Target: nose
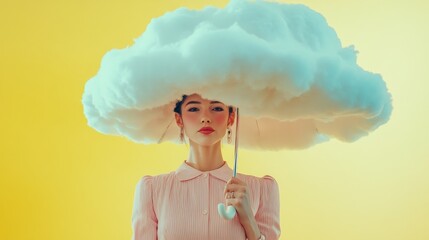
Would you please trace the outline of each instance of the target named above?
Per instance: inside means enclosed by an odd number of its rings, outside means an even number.
[[[210,123],[211,121],[209,117],[208,118],[208,114],[206,111],[203,115],[202,113],[201,119],[201,123],[204,123],[202,124],[206,123]]]
[[[211,122],[208,118],[204,117],[203,117],[201,121],[201,123],[210,123]]]
[[[201,123],[211,123],[210,116],[210,110],[208,109],[203,109],[201,112],[201,116],[200,114],[201,119]]]

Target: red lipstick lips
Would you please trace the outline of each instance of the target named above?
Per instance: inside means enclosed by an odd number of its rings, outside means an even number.
[[[198,131],[204,134],[209,134],[213,132],[215,130],[213,128],[209,127],[204,127],[202,128]]]

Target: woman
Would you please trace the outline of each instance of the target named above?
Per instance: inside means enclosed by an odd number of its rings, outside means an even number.
[[[181,129],[181,139],[184,140],[184,133],[189,137],[190,151],[188,157],[176,171],[155,176],[143,176],[136,186],[132,219],[133,239],[137,240],[150,239],[193,239],[197,240],[206,239],[232,240],[247,239],[278,239],[280,235],[278,186],[274,178],[267,176],[260,178],[253,176],[237,173],[237,177],[233,178],[232,170],[223,159],[221,151],[221,141],[227,130],[229,139],[235,115],[232,107],[228,107],[221,102],[204,99],[198,94],[184,95],[182,100],[177,102],[174,110],[176,123]],[[222,202],[234,206],[237,212],[236,216],[231,220],[225,220],[217,213],[217,205]]]

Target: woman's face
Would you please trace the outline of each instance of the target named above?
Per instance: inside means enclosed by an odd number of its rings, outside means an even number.
[[[182,118],[176,112],[176,121],[179,127],[184,127],[184,131],[190,140],[200,145],[209,146],[221,141],[225,134],[228,126],[231,126],[234,122],[234,118],[235,114],[233,112],[230,116],[228,106],[218,101],[203,99],[199,94],[192,94],[187,97],[181,106]],[[203,132],[199,130],[204,127],[209,127],[213,129],[213,132]]]

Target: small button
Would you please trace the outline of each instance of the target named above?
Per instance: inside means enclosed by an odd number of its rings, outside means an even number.
[[[208,212],[207,210],[203,210],[202,212],[205,216]]]
[[[204,173],[203,176],[205,178],[207,178],[208,174],[209,173]]]

